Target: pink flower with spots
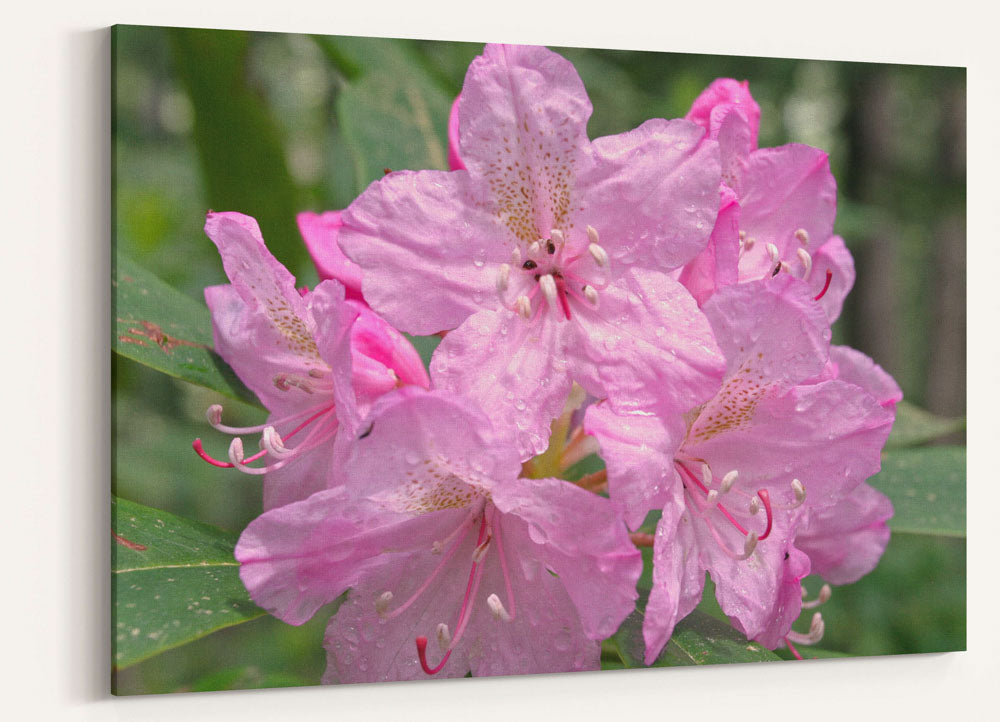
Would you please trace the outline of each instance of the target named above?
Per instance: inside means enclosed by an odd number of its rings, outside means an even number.
[[[297,214],[297,223],[301,234],[321,280],[335,279],[344,285],[346,298],[358,301],[364,301],[361,291],[362,277],[360,268],[344,256],[337,242],[338,233],[342,225],[342,211],[327,211],[319,214],[307,211]]]
[[[549,422],[559,412],[574,380],[619,410],[643,405],[651,387],[666,389],[685,409],[706,399],[717,387],[723,366],[707,323],[688,292],[669,275],[704,249],[717,213],[720,171],[717,146],[695,122],[654,119],[625,134],[588,141],[586,126],[592,107],[579,77],[570,62],[542,47],[490,45],[470,66],[456,109],[458,140],[451,171],[394,172],[373,184],[344,213],[338,240],[346,256],[362,267],[365,299],[394,326],[419,336],[451,329],[437,350],[430,369],[435,383],[472,399],[513,436],[523,458],[545,449]]]
[[[772,648],[783,641],[802,606],[800,580],[810,571],[810,556],[795,545],[797,538],[807,538],[810,513],[820,528],[811,535],[826,549],[870,542],[845,537],[840,519],[848,507],[834,514],[824,511],[845,499],[880,468],[880,453],[895,416],[864,388],[828,375],[829,326],[826,315],[805,283],[786,274],[775,278],[729,286],[715,293],[703,306],[727,361],[727,373],[717,394],[679,420],[672,415],[620,415],[600,404],[587,410],[587,429],[598,438],[607,465],[611,496],[629,506],[628,523],[637,526],[648,508],[663,506],[653,544],[653,585],[644,620],[647,662],[652,662],[671,635],[674,625],[694,608],[701,597],[705,570],[712,574],[721,608],[748,637]],[[832,561],[818,558],[820,568],[831,568]]]
[[[600,639],[610,636],[633,609],[642,562],[612,502],[559,479],[519,479],[520,454],[496,435],[488,419],[466,401],[449,393],[406,387],[377,401],[366,429],[345,462],[347,484],[265,513],[246,528],[236,548],[243,581],[255,602],[287,622],[299,625],[350,588],[349,595],[329,624],[326,636],[329,663],[324,682],[354,682],[411,679],[437,674],[450,677],[553,672],[599,668]]]
[[[799,144],[790,144],[774,148],[757,148],[760,108],[750,94],[748,84],[729,79],[716,79],[695,101],[686,117],[702,126],[719,144],[724,185],[719,215],[707,248],[683,270],[680,279],[702,305],[717,289],[730,284],[760,279],[783,271],[806,281],[832,322],[839,316],[843,302],[855,279],[853,260],[841,237],[832,234],[836,209],[836,186],[825,151]]]
[[[430,385],[420,357],[405,338],[368,309],[363,302],[346,299],[344,287],[336,281],[324,281],[311,292],[297,291],[294,277],[268,252],[256,221],[247,215],[209,212],[204,230],[218,247],[231,284],[206,288],[205,296],[212,315],[215,349],[271,413],[265,425],[239,429],[222,423],[222,406],[214,405],[206,412],[210,423],[219,431],[234,435],[226,462],[216,460],[204,452],[200,438],[194,441],[195,449],[208,463],[264,476],[264,504],[267,509],[306,497],[330,484],[336,471],[334,448],[340,427],[348,431],[339,444],[347,445],[376,398],[402,384]],[[261,434],[261,451],[246,457],[240,434]]]

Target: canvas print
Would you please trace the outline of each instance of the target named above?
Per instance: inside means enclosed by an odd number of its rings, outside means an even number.
[[[122,26],[113,29],[113,300],[112,691],[135,694],[746,663],[835,664],[827,658],[956,650],[965,648],[965,74],[964,69],[513,45]]]

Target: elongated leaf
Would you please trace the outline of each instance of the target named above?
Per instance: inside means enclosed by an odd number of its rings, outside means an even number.
[[[676,626],[670,640],[652,666],[659,667],[776,661],[780,659],[776,654],[756,643],[751,641],[729,625],[696,609]],[[638,609],[625,620],[612,639],[616,645],[623,663],[628,667],[644,667],[645,646],[642,635],[643,614],[641,610],[645,605],[645,593]]]
[[[197,692],[208,691],[305,686],[317,683],[313,680],[306,679],[292,674],[264,670],[254,665],[230,668],[209,674],[190,685],[173,691],[181,692],[192,691]]]
[[[950,434],[964,430],[966,426],[965,420],[961,418],[940,417],[905,401],[900,401],[896,407],[896,419],[885,448],[903,448],[921,445]]]
[[[115,322],[112,327],[112,348],[116,353],[180,379],[206,387],[233,398],[256,404],[255,396],[247,389],[224,361],[211,349],[212,339],[209,313],[206,307],[171,287],[127,257],[118,253],[113,277]]]
[[[119,498],[112,498],[112,535],[113,659],[115,667],[123,668],[158,653],[197,639],[217,630],[257,618],[266,613],[251,602],[239,578],[238,564],[233,556],[236,536],[218,529]]]
[[[964,447],[950,446],[931,447],[889,451],[884,454],[881,472],[871,480],[872,485],[890,497],[895,509],[894,517],[889,521],[890,528],[895,532],[964,537],[966,533],[966,451]]]
[[[343,57],[348,58],[359,75],[341,94],[337,102],[337,113],[346,140],[354,153],[358,192],[383,175],[386,168],[393,170],[447,169],[447,122],[453,97],[446,93],[425,70],[410,44],[403,42],[390,44],[361,38],[340,38],[329,41]]]
[[[194,137],[205,182],[205,210],[238,211],[255,217],[272,253],[298,277],[309,267],[306,249],[297,231],[295,217],[299,209],[299,192],[288,170],[280,132],[263,98],[252,85],[249,77],[251,33],[239,31],[172,28],[168,30],[176,70],[188,93],[194,110]]]
[[[419,354],[423,362],[425,367],[429,369],[431,359],[434,352],[441,341],[440,337],[436,336],[412,336],[408,334],[404,334],[413,345]]]

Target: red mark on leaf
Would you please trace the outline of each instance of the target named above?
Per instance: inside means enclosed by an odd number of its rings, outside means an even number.
[[[112,536],[116,542],[127,548],[138,551],[146,551],[147,546],[128,540],[112,531]]]
[[[149,321],[140,321],[141,328],[134,327],[127,329],[130,334],[153,341],[160,349],[169,355],[176,346],[205,347],[204,345],[171,336],[164,332],[161,326]],[[119,340],[145,346],[144,341],[123,336],[119,336]]]

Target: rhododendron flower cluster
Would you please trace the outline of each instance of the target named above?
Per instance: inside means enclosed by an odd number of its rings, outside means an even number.
[[[745,83],[720,78],[705,90],[684,119],[653,119],[621,135],[589,140],[590,101],[572,64],[542,47],[490,45],[471,65],[448,125],[450,171],[414,169],[387,173],[343,211],[300,214],[298,224],[322,280],[313,290],[303,289],[268,251],[254,220],[238,213],[209,213],[205,230],[218,247],[231,284],[206,289],[218,351],[271,412],[266,424],[245,429],[225,425],[219,405],[207,410],[213,428],[233,436],[226,462],[208,455],[199,439],[194,449],[210,463],[264,476],[265,512],[244,531],[236,550],[243,581],[255,602],[289,624],[303,624],[328,603],[340,602],[327,627],[328,683],[599,669],[600,646],[635,608],[644,546],[652,546],[652,582],[643,621],[646,663],[654,662],[679,622],[701,602],[707,572],[723,611],[737,630],[768,648],[817,642],[825,624],[818,612],[808,630],[792,629],[802,610],[820,606],[832,593],[826,584],[808,601],[801,580],[815,572],[830,584],[850,583],[874,568],[888,541],[889,501],[865,482],[875,473],[902,393],[889,375],[856,350],[830,345],[831,329],[855,276],[844,241],[833,234],[837,190],[825,152],[802,145],[758,148],[759,109]],[[427,370],[403,333],[444,335]],[[561,478],[576,461],[596,452],[605,468],[576,481]],[[248,456],[242,436],[260,434],[260,451]]]

